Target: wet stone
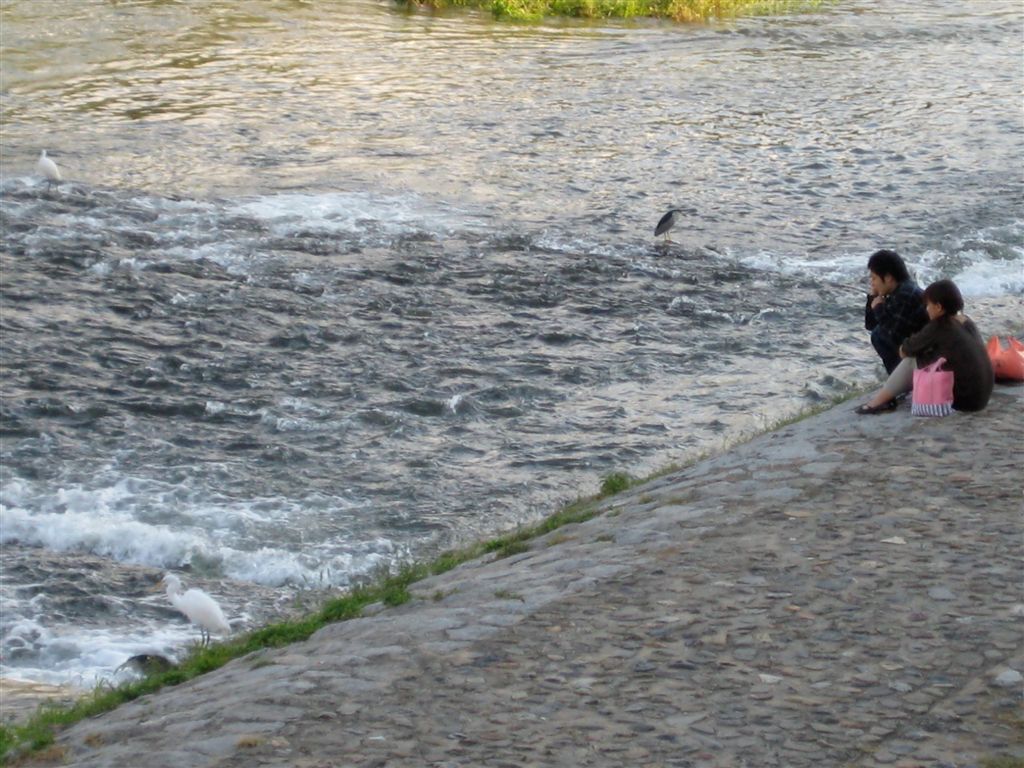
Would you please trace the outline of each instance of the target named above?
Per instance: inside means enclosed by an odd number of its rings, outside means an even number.
[[[999,672],[994,679],[994,683],[998,686],[1006,688],[1011,688],[1020,687],[1024,678],[1020,672],[1014,669],[1006,669]]]

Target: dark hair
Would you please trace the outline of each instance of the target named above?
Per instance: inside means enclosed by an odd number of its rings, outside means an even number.
[[[964,303],[961,292],[952,280],[944,279],[931,283],[924,291],[923,297],[925,301],[942,306],[947,315],[955,315],[963,309]]]
[[[899,284],[911,278],[903,258],[893,250],[884,249],[875,252],[868,260],[868,269],[883,279],[888,275],[892,275]]]

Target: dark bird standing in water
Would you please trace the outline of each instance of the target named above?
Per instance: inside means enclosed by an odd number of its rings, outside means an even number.
[[[665,235],[666,242],[671,242],[669,232],[677,226],[682,217],[683,211],[680,209],[671,209],[660,219],[655,229],[655,236],[661,235]]]

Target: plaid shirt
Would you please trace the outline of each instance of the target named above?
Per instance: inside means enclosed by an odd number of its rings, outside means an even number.
[[[867,299],[865,315],[865,328],[872,331],[877,325],[885,331],[893,344],[898,346],[910,335],[920,330],[928,321],[928,316],[924,306],[922,291],[913,280],[905,280],[894,291],[885,297],[883,302],[876,307],[872,307],[872,296]]]

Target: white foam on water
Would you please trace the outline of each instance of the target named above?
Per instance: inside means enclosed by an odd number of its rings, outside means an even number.
[[[966,297],[989,297],[1024,293],[1024,243],[1024,235],[1018,240],[1012,235],[1009,241],[998,241],[991,249],[999,254],[994,257],[991,252],[969,245],[988,239],[986,233],[980,232],[974,237],[951,245],[949,250],[928,250],[918,254],[902,253],[917,281],[922,287],[938,279],[949,278],[955,281]],[[732,256],[740,263],[752,269],[791,275],[801,275],[835,283],[847,284],[853,289],[866,288],[866,265],[870,252],[840,252],[833,256],[812,258],[805,254],[792,254],[764,251],[749,253],[736,253]],[[1007,234],[1007,228],[998,228],[1003,234]]]
[[[547,230],[535,236],[533,243],[539,249],[556,253],[563,253],[569,255],[576,255],[585,254],[589,256],[612,258],[643,258],[650,255],[650,249],[658,244],[630,245],[624,245],[620,243],[602,242],[574,234],[568,234],[551,230]]]
[[[162,568],[178,568],[199,560],[217,565],[228,578],[271,586],[294,584],[308,587],[345,586],[353,574],[367,573],[379,564],[393,560],[400,549],[392,540],[382,537],[359,541],[336,541],[304,546],[299,551],[283,547],[262,547],[249,551],[230,546],[227,542],[236,540],[236,535],[222,527],[221,507],[210,506],[202,517],[208,517],[211,529],[143,523],[124,514],[66,513],[61,514],[33,513],[21,508],[0,507],[3,524],[0,542],[42,546],[54,552],[85,552],[110,558],[118,562]],[[259,523],[268,523],[251,510],[235,516],[235,523],[245,516]]]
[[[279,433],[299,432],[306,433],[342,432],[349,428],[352,415],[348,414],[330,418],[337,412],[333,409],[325,408],[303,398],[282,397],[272,405],[257,409],[261,424]]]
[[[198,639],[198,631],[184,620],[132,626],[121,624],[104,627],[82,627],[66,623],[54,628],[47,627],[45,616],[37,619],[23,618],[7,629],[3,641],[3,659],[0,663],[0,676],[20,680],[57,685],[66,685],[86,691],[103,682],[117,682],[131,677],[131,671],[117,671],[130,657],[142,653],[163,655],[173,662],[182,655],[186,647]]]
[[[53,552],[88,552],[122,562],[173,570],[201,560],[204,567],[214,564],[232,581],[279,587],[310,589],[350,586],[353,577],[408,558],[408,549],[380,535],[355,535],[343,530],[312,544],[303,541],[301,515],[311,509],[332,520],[335,513],[352,506],[346,499],[320,494],[298,502],[291,500],[256,499],[243,502],[178,503],[173,524],[138,520],[162,506],[166,489],[151,481],[125,478],[111,485],[93,489],[73,485],[49,494],[20,479],[0,490],[0,542],[43,546]],[[115,672],[130,657],[139,653],[158,654],[172,658],[199,637],[195,628],[165,605],[162,594],[141,599],[139,609],[123,613],[100,614],[80,620],[56,616],[48,605],[59,596],[36,591],[31,598],[17,595],[25,585],[0,584],[3,610],[0,614],[0,676],[90,689],[100,682],[121,680],[132,671]],[[241,548],[237,529],[255,529],[250,539],[270,541],[269,531],[297,534],[281,544],[282,536],[273,536],[274,545]],[[244,609],[223,595],[219,599],[236,630],[248,622]],[[155,603],[164,606],[164,618],[145,618]]]
[[[321,406],[308,399],[297,397],[286,397],[280,398],[279,403],[280,406],[298,413],[308,414],[315,417],[325,417],[334,412],[333,409],[328,409]]]
[[[922,285],[944,277],[952,279],[957,285],[965,297],[982,297],[1024,293],[1024,248],[1020,249],[1018,258],[993,259],[986,253],[978,249],[968,248],[955,252],[955,262],[964,266],[952,274],[946,274],[942,264],[950,259],[948,255],[937,251],[929,251],[922,255],[918,276]]]
[[[387,537],[345,529],[343,522],[359,512],[352,501],[342,496],[313,495],[304,499],[257,498],[241,500],[193,500],[187,496],[203,494],[196,488],[182,493],[181,488],[143,479],[124,478],[98,489],[74,485],[52,491],[36,489],[24,480],[11,481],[0,492],[0,542],[44,547],[55,552],[87,552],[123,563],[167,569],[198,563],[215,567],[228,578],[275,587],[290,584],[306,587],[347,586],[354,575],[367,573],[406,554],[403,548]],[[336,522],[338,532],[312,544],[304,539],[302,522],[314,514]]]
[[[358,234],[375,231],[390,235],[406,234],[412,231],[444,236],[455,230],[482,227],[481,219],[462,208],[438,202],[428,202],[412,194],[375,195],[367,193],[328,192],[319,194],[287,193],[263,196],[237,202],[227,208],[228,212],[255,218],[267,225],[276,236],[288,236],[307,231],[329,234],[335,233]]]
[[[111,558],[120,562],[158,567],[182,566],[192,555],[205,550],[205,542],[202,536],[179,530],[173,530],[168,526],[142,523],[123,513],[90,511],[69,511],[62,513],[32,512],[25,508],[0,505],[0,517],[3,521],[0,543],[18,543],[41,546],[56,552],[84,551]]]
[[[53,223],[76,232],[81,240],[94,234],[99,249],[111,231],[144,232],[154,244],[136,257],[102,259],[88,269],[102,278],[119,269],[145,270],[154,261],[210,261],[234,275],[251,275],[279,257],[267,251],[267,234],[284,239],[295,236],[346,237],[365,243],[386,245],[399,235],[421,234],[440,239],[460,232],[485,230],[487,216],[439,201],[429,201],[415,195],[328,192],[319,194],[283,193],[233,200],[201,201],[135,197],[102,202],[102,215],[66,213]],[[304,272],[295,278],[300,284],[318,284],[319,277]],[[38,241],[41,248],[52,239],[53,232],[41,232],[29,242]],[[152,216],[143,222],[138,221],[139,209]]]
[[[295,432],[310,433],[325,432],[329,433],[343,431],[347,426],[347,420],[335,420],[325,421],[294,416],[286,416],[278,415],[265,410],[261,415],[261,423],[276,432],[281,433]]]
[[[194,261],[208,261],[221,267],[233,275],[250,275],[255,265],[261,262],[261,258],[255,253],[256,245],[250,238],[242,240],[225,241],[220,239],[210,242],[192,242],[175,245],[161,251],[161,257],[169,260]],[[204,233],[202,237],[209,236]]]
[[[369,573],[382,566],[404,557],[406,551],[387,538],[379,537],[362,543],[358,551],[347,552],[331,556],[326,554],[322,546],[308,548],[306,552],[298,553],[272,547],[265,547],[252,552],[235,551],[221,551],[224,560],[224,570],[235,579],[270,585],[292,584],[306,588],[322,588],[334,586],[347,586],[351,581],[351,575]]]
[[[122,270],[138,272],[145,268],[145,264],[136,258],[120,258],[110,261],[98,261],[94,263],[89,267],[89,271],[96,275],[103,277],[109,276],[113,272],[118,269]]]

